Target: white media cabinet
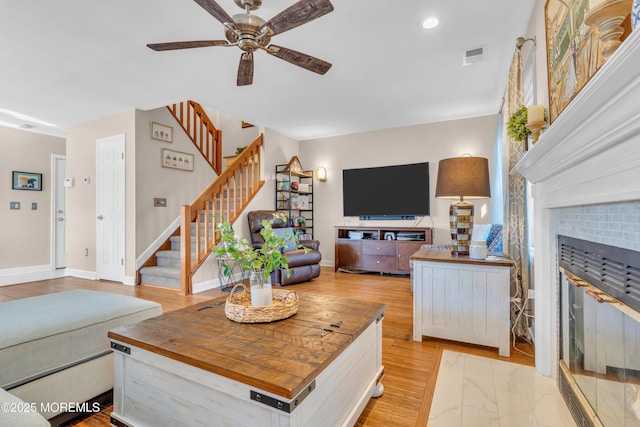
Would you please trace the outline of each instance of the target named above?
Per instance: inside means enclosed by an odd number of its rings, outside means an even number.
[[[413,267],[412,273],[413,301],[413,341],[422,341],[422,336],[427,336],[493,347],[498,347],[500,356],[508,357],[510,353],[510,316],[509,312],[510,296],[510,272],[511,262],[503,257],[492,260],[474,260],[466,256],[454,256],[447,250],[421,249],[411,257]]]

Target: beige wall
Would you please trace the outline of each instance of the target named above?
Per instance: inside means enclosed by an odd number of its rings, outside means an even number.
[[[65,155],[65,139],[10,128],[0,127],[0,219],[0,241],[0,269],[16,268],[30,266],[51,265],[51,226],[52,222],[51,201],[51,188],[52,178],[51,174],[52,154]],[[43,177],[42,191],[11,190],[12,171],[42,173]],[[20,203],[20,210],[9,210],[9,204],[12,200]],[[37,210],[31,210],[32,202],[37,202]]]
[[[148,111],[136,111],[136,149],[135,179],[136,187],[135,214],[136,218],[135,237],[135,254],[136,258],[164,231],[180,216],[180,206],[190,204],[217,176],[183,130],[179,126],[167,108],[161,108]],[[162,167],[161,158],[163,148],[194,155],[194,172]],[[151,121],[173,126],[173,142],[169,143],[150,138]],[[166,198],[168,207],[154,207],[153,198]]]
[[[126,276],[135,277],[136,258],[179,216],[178,207],[194,199],[214,176],[197,156],[194,173],[160,167],[161,148],[193,153],[186,136],[182,134],[165,108],[145,112],[133,110],[69,129],[67,140],[67,177],[75,177],[75,187],[67,189],[67,267],[72,270],[95,272],[95,167],[95,144],[97,139],[124,133],[126,142]],[[436,123],[299,142],[269,129],[264,129],[264,171],[265,186],[247,209],[274,209],[274,170],[276,164],[286,163],[293,155],[299,155],[303,166],[310,170],[322,165],[328,169],[329,179],[324,183],[315,182],[314,202],[316,235],[320,240],[325,265],[333,264],[333,226],[343,224],[341,170],[347,168],[377,166],[430,161],[432,216],[415,221],[391,221],[390,225],[413,226],[435,226],[435,243],[448,243],[447,220],[449,201],[434,199],[438,160],[466,153],[489,158],[492,165],[492,146],[495,139],[496,116],[491,116]],[[239,121],[226,116],[224,127],[220,124],[226,149],[246,144],[261,130],[257,128],[242,129]],[[167,143],[151,139],[149,133],[150,121],[174,124],[174,143]],[[477,204],[476,222],[489,223],[489,204],[480,200]],[[248,237],[245,213],[236,224],[239,234]],[[168,208],[153,208],[153,197],[167,197]],[[19,265],[32,266],[40,263],[27,261]],[[82,177],[90,177],[90,183],[84,185]],[[45,261],[50,263],[47,243]],[[46,168],[50,168],[49,153]],[[60,145],[64,148],[64,140],[59,140]],[[83,255],[86,247],[90,255]],[[50,234],[47,228],[47,242]]]
[[[205,111],[216,127],[223,132],[222,141],[223,139],[222,150],[222,156],[235,156],[236,148],[249,145],[257,138],[260,132],[259,128],[255,126],[243,128],[241,120],[206,106],[202,106]]]
[[[323,166],[327,169],[328,179],[325,183],[314,182],[314,227],[315,237],[320,240],[324,265],[332,265],[334,261],[334,226],[344,225],[342,193],[342,169],[424,162],[429,162],[430,170],[431,216],[413,221],[360,221],[356,218],[349,218],[351,224],[369,225],[410,226],[435,227],[434,244],[451,244],[448,229],[448,211],[451,200],[435,199],[435,191],[439,160],[451,157],[457,157],[465,153],[489,159],[489,168],[493,167],[493,148],[496,136],[497,114],[467,119],[426,124],[414,126],[304,141],[300,143],[300,159],[304,167],[308,169]],[[476,223],[490,223],[490,203],[484,200],[475,200]]]
[[[125,227],[127,235],[136,228],[135,215],[135,200],[136,196],[135,185],[135,110],[126,112],[70,128],[67,132],[67,177],[75,178],[75,185],[66,191],[67,215],[67,269],[94,274],[96,268],[95,256],[96,250],[96,140],[117,135],[125,135],[126,222]],[[125,246],[125,275],[134,276],[135,246],[135,239],[127,239]],[[84,177],[89,177],[89,184],[83,183]],[[88,255],[84,254],[88,248]]]
[[[66,191],[69,215],[68,232],[68,268],[91,273],[96,269],[95,207],[96,139],[124,133],[126,142],[126,233],[125,274],[130,281],[135,276],[136,260],[148,247],[180,217],[180,206],[191,203],[216,176],[204,159],[198,152],[165,107],[148,111],[135,110],[74,127],[68,131],[68,154],[67,175],[76,178],[76,186]],[[161,157],[163,148],[194,154],[194,172],[162,167]],[[155,140],[150,137],[150,126],[153,121],[173,127],[173,143]],[[217,125],[223,132],[223,145],[231,145],[235,148],[234,136],[228,136],[222,126]],[[225,116],[224,126],[241,129],[240,121]],[[250,128],[242,134],[241,144],[246,145],[245,141],[253,135],[257,135],[257,128]],[[154,207],[153,198],[166,198],[167,207]],[[84,176],[91,177],[90,184],[81,184]],[[83,255],[86,247],[89,251],[89,256]]]
[[[265,183],[262,190],[257,194],[234,225],[234,229],[239,236],[249,239],[249,234],[248,225],[246,217],[247,212],[254,210],[271,210],[275,209],[275,167],[279,164],[286,164],[294,155],[298,155],[298,142],[291,138],[269,128],[265,128],[260,130],[263,134],[263,143],[262,168],[261,175]],[[308,168],[303,162],[303,167]]]

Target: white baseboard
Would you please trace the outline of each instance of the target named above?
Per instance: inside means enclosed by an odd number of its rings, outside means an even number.
[[[70,269],[66,268],[66,275],[68,276],[75,277],[90,280],[99,280],[96,272],[90,271],[80,270],[74,269]],[[125,276],[121,284],[132,286],[136,285],[134,276]]]
[[[98,280],[98,278],[96,272],[92,271],[79,270],[75,269],[71,269],[67,268],[66,271],[66,275],[68,276],[80,278],[90,280]]]
[[[325,259],[321,260],[320,265],[322,267],[335,267],[335,261],[333,260],[323,260]]]
[[[206,281],[192,284],[192,291],[194,294],[202,292],[216,288],[220,288],[220,284],[218,279],[212,279]]]
[[[65,276],[66,274],[65,269],[53,269],[52,265],[43,265],[24,267],[5,269],[0,269],[0,286],[4,286],[30,282],[42,280],[46,280]]]

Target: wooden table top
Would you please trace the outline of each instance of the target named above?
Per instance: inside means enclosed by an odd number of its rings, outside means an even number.
[[[442,262],[445,263],[456,263],[491,266],[511,266],[512,262],[508,259],[503,257],[496,257],[492,259],[472,259],[464,255],[453,255],[450,250],[421,248],[409,258],[413,261]]]
[[[224,312],[225,296],[136,323],[116,328],[107,333],[110,338],[205,370],[276,394],[288,399],[294,398],[361,334],[372,323],[384,314],[385,304],[300,292],[298,313],[289,319],[263,324],[242,324],[227,319]]]

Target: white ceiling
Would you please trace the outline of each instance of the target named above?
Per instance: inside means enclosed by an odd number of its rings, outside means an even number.
[[[293,138],[301,140],[496,113],[506,84],[508,69],[517,36],[524,36],[536,0],[332,0],[334,11],[307,24],[273,37],[272,42],[326,60],[334,65],[324,77],[259,51],[255,53],[255,78],[252,86],[237,87],[235,83],[240,51],[237,47],[213,47],[156,53],[145,46],[149,43],[224,38],[222,25],[192,0],[58,0],[0,0],[0,125],[31,123],[34,131],[63,136],[66,128],[135,108],[146,110],[190,99],[259,126],[267,126]],[[295,0],[263,0],[263,7],[253,13],[267,20],[292,4]],[[483,46],[485,54],[483,62],[463,67],[464,51]],[[440,17],[440,26],[433,30],[420,29],[419,21],[430,14]],[[242,12],[232,0],[217,1],[231,15]],[[7,114],[9,110],[58,126],[52,127]]]

